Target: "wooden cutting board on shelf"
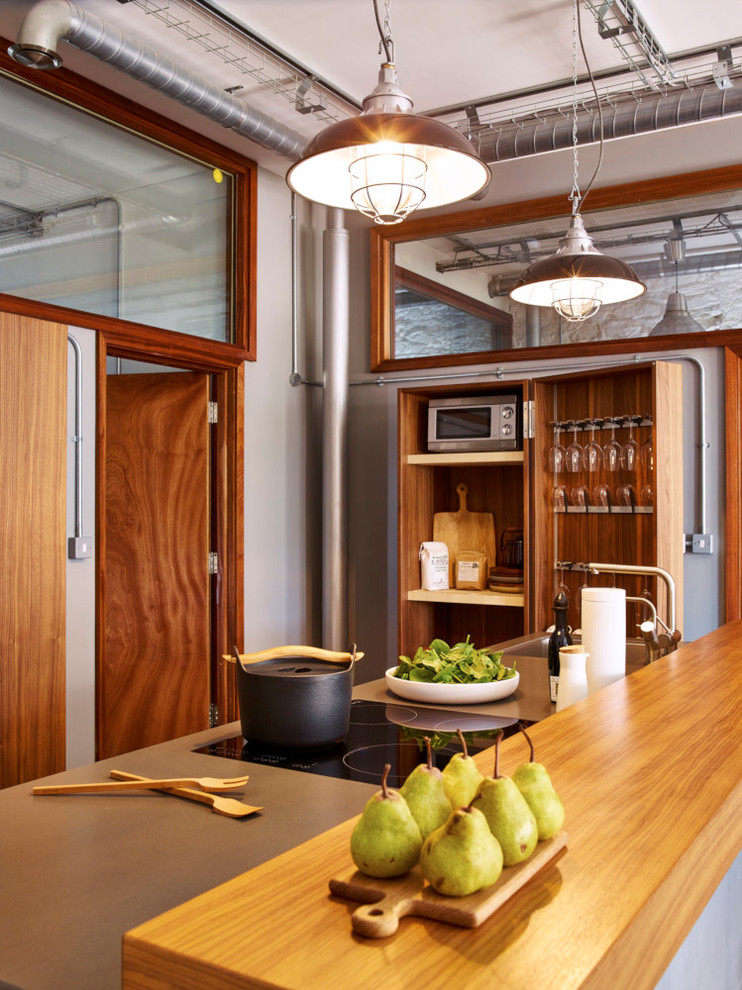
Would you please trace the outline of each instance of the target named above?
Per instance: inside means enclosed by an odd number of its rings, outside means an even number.
[[[459,507],[457,512],[436,512],[433,517],[433,541],[446,543],[449,553],[449,583],[451,588],[455,587],[454,574],[455,559],[459,551],[474,550],[485,554],[488,567],[495,566],[497,547],[494,515],[489,512],[470,512],[466,506],[468,487],[465,483],[460,483],[456,488],[459,498]]]
[[[415,915],[462,927],[472,928],[478,926],[556,857],[567,844],[567,833],[562,831],[553,838],[539,843],[531,857],[517,866],[505,868],[495,884],[473,894],[460,897],[449,897],[439,894],[424,882],[418,865],[408,874],[396,878],[378,879],[366,876],[357,871],[329,880],[331,894],[363,903],[352,913],[351,924],[354,932],[365,937],[378,938],[388,937],[396,932],[401,917]]]

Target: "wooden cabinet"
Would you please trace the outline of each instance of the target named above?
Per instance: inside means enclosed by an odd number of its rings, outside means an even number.
[[[400,390],[398,410],[398,600],[398,652],[408,654],[438,636],[452,643],[469,635],[480,646],[544,629],[552,622],[551,605],[557,585],[564,583],[570,598],[569,624],[579,627],[579,588],[586,584],[625,587],[629,596],[649,593],[663,619],[667,614],[664,584],[653,577],[604,574],[591,576],[585,569],[587,563],[650,565],[667,569],[676,581],[677,625],[682,628],[683,521],[682,516],[682,368],[666,361],[528,381],[490,382],[425,389]],[[474,512],[493,512],[498,545],[507,528],[523,529],[524,594],[502,594],[486,591],[421,591],[419,544],[433,539],[433,515],[458,508],[457,485],[468,485],[467,507]],[[427,414],[430,398],[447,395],[470,396],[513,392],[526,404],[531,436],[525,435],[522,451],[463,454],[427,454]],[[617,441],[625,443],[630,431],[639,445],[651,443],[652,457],[640,458],[632,469],[551,472],[549,452],[554,440],[554,423],[576,424],[562,440],[566,448],[573,436],[583,448],[590,439],[590,423],[601,448],[608,442],[612,419]],[[630,604],[627,622],[630,636],[634,622],[644,617],[645,606]],[[609,493],[610,505],[591,504],[600,485]],[[555,489],[566,489],[568,505],[555,504]],[[589,504],[579,505],[580,489]]]
[[[433,539],[433,515],[438,512],[455,511],[459,506],[457,486],[462,483],[468,486],[467,507],[472,512],[493,512],[498,546],[503,532],[510,527],[524,530],[525,587],[528,588],[529,546],[528,450],[466,454],[427,454],[427,416],[429,400],[435,396],[456,395],[467,396],[503,393],[517,395],[519,403],[523,401],[523,384],[510,382],[399,391],[399,487],[398,543],[399,551],[399,652],[408,654],[437,636],[454,643],[470,634],[477,647],[521,635],[530,628],[529,594],[501,594],[489,591],[452,590],[435,592],[421,591],[419,544]]]
[[[557,585],[565,584],[570,601],[569,624],[580,627],[580,587],[587,585],[624,587],[629,596],[649,595],[663,620],[668,616],[665,585],[655,577],[587,573],[583,565],[591,562],[658,566],[668,571],[676,582],[676,625],[682,629],[682,608],[684,535],[683,520],[682,367],[672,362],[648,362],[639,366],[598,371],[533,382],[536,420],[538,425],[532,445],[533,467],[532,503],[534,528],[550,551],[535,554],[531,573],[535,628],[545,628],[552,620],[551,605]],[[583,448],[589,443],[592,423],[596,442],[604,449],[614,432],[616,440],[623,447],[631,437],[645,450],[631,469],[623,458],[616,470],[608,470],[605,461],[595,470],[553,472],[549,456],[557,424],[576,426],[560,436],[565,449],[574,435]],[[649,615],[644,605],[630,604],[627,611],[627,635],[637,635],[636,623]],[[589,504],[580,506],[580,490]],[[611,503],[601,505],[601,495]]]

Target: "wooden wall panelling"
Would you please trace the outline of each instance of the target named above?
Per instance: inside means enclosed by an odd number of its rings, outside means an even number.
[[[726,562],[725,585],[725,621],[742,618],[742,461],[740,454],[742,439],[742,357],[732,349],[725,348],[725,370],[726,386],[725,390],[726,452],[725,556]]]
[[[683,480],[682,365],[658,361],[655,367],[653,405],[653,415],[655,426],[655,500],[656,562],[674,577],[676,585],[676,627],[682,630],[683,614],[683,573],[684,537],[683,514]],[[659,582],[657,590],[657,603],[663,617],[668,614],[662,609],[666,596],[664,582]]]
[[[64,770],[65,762],[65,673],[66,455],[67,327],[5,313],[0,318],[0,472],[5,496],[0,501],[0,527],[6,579],[5,593],[0,598],[0,626],[3,650],[0,656],[0,786],[8,786]]]

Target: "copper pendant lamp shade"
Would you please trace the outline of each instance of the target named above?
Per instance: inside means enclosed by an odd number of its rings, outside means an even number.
[[[379,223],[397,223],[418,207],[433,208],[460,201],[478,193],[490,179],[489,170],[462,135],[438,121],[407,112],[365,112],[359,116],[331,125],[315,137],[306,148],[301,160],[292,166],[287,175],[287,182],[293,190],[306,198],[333,207],[358,210]]]
[[[510,294],[510,298],[528,305],[553,307],[568,321],[577,322],[594,315],[601,305],[630,300],[642,294],[647,289],[630,266],[619,259],[598,252],[586,231],[581,216],[575,213],[572,217],[569,231],[555,254],[536,262],[524,271]]]

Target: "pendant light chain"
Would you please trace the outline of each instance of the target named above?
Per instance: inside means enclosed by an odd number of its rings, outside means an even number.
[[[378,31],[380,36],[379,52],[380,54],[383,47],[386,61],[391,64],[395,64],[394,45],[392,36],[390,10],[390,0],[385,0],[385,12],[383,24],[382,24],[378,6],[378,0],[373,0],[374,12]]]
[[[595,315],[603,304],[620,302],[635,298],[646,290],[631,267],[620,260],[603,254],[596,248],[584,226],[581,210],[600,169],[603,155],[604,137],[602,108],[583,42],[580,13],[582,0],[573,0],[572,52],[573,56],[573,109],[572,132],[573,154],[573,183],[569,198],[572,203],[572,216],[567,234],[554,254],[536,261],[526,268],[509,294],[511,299],[532,306],[551,306],[561,318],[574,323],[581,322]],[[577,50],[578,42],[594,94],[599,122],[599,153],[596,167],[583,194],[579,188]]]
[[[578,132],[577,63],[577,34],[578,8],[579,0],[574,0],[572,22],[572,52],[573,74],[572,81],[573,85],[572,126],[573,176],[572,188],[568,198],[572,204],[572,215],[579,213],[580,205],[583,198],[579,188]]]
[[[599,126],[599,146],[598,159],[593,173],[582,196],[578,206],[582,206],[599,173],[602,164],[604,147],[604,123],[602,106],[590,64],[588,60],[583,38],[580,11],[580,0],[575,0],[576,26],[579,43],[586,70],[591,84],[598,116]],[[576,127],[576,109],[575,111],[575,129]],[[576,88],[576,75],[575,83]]]

